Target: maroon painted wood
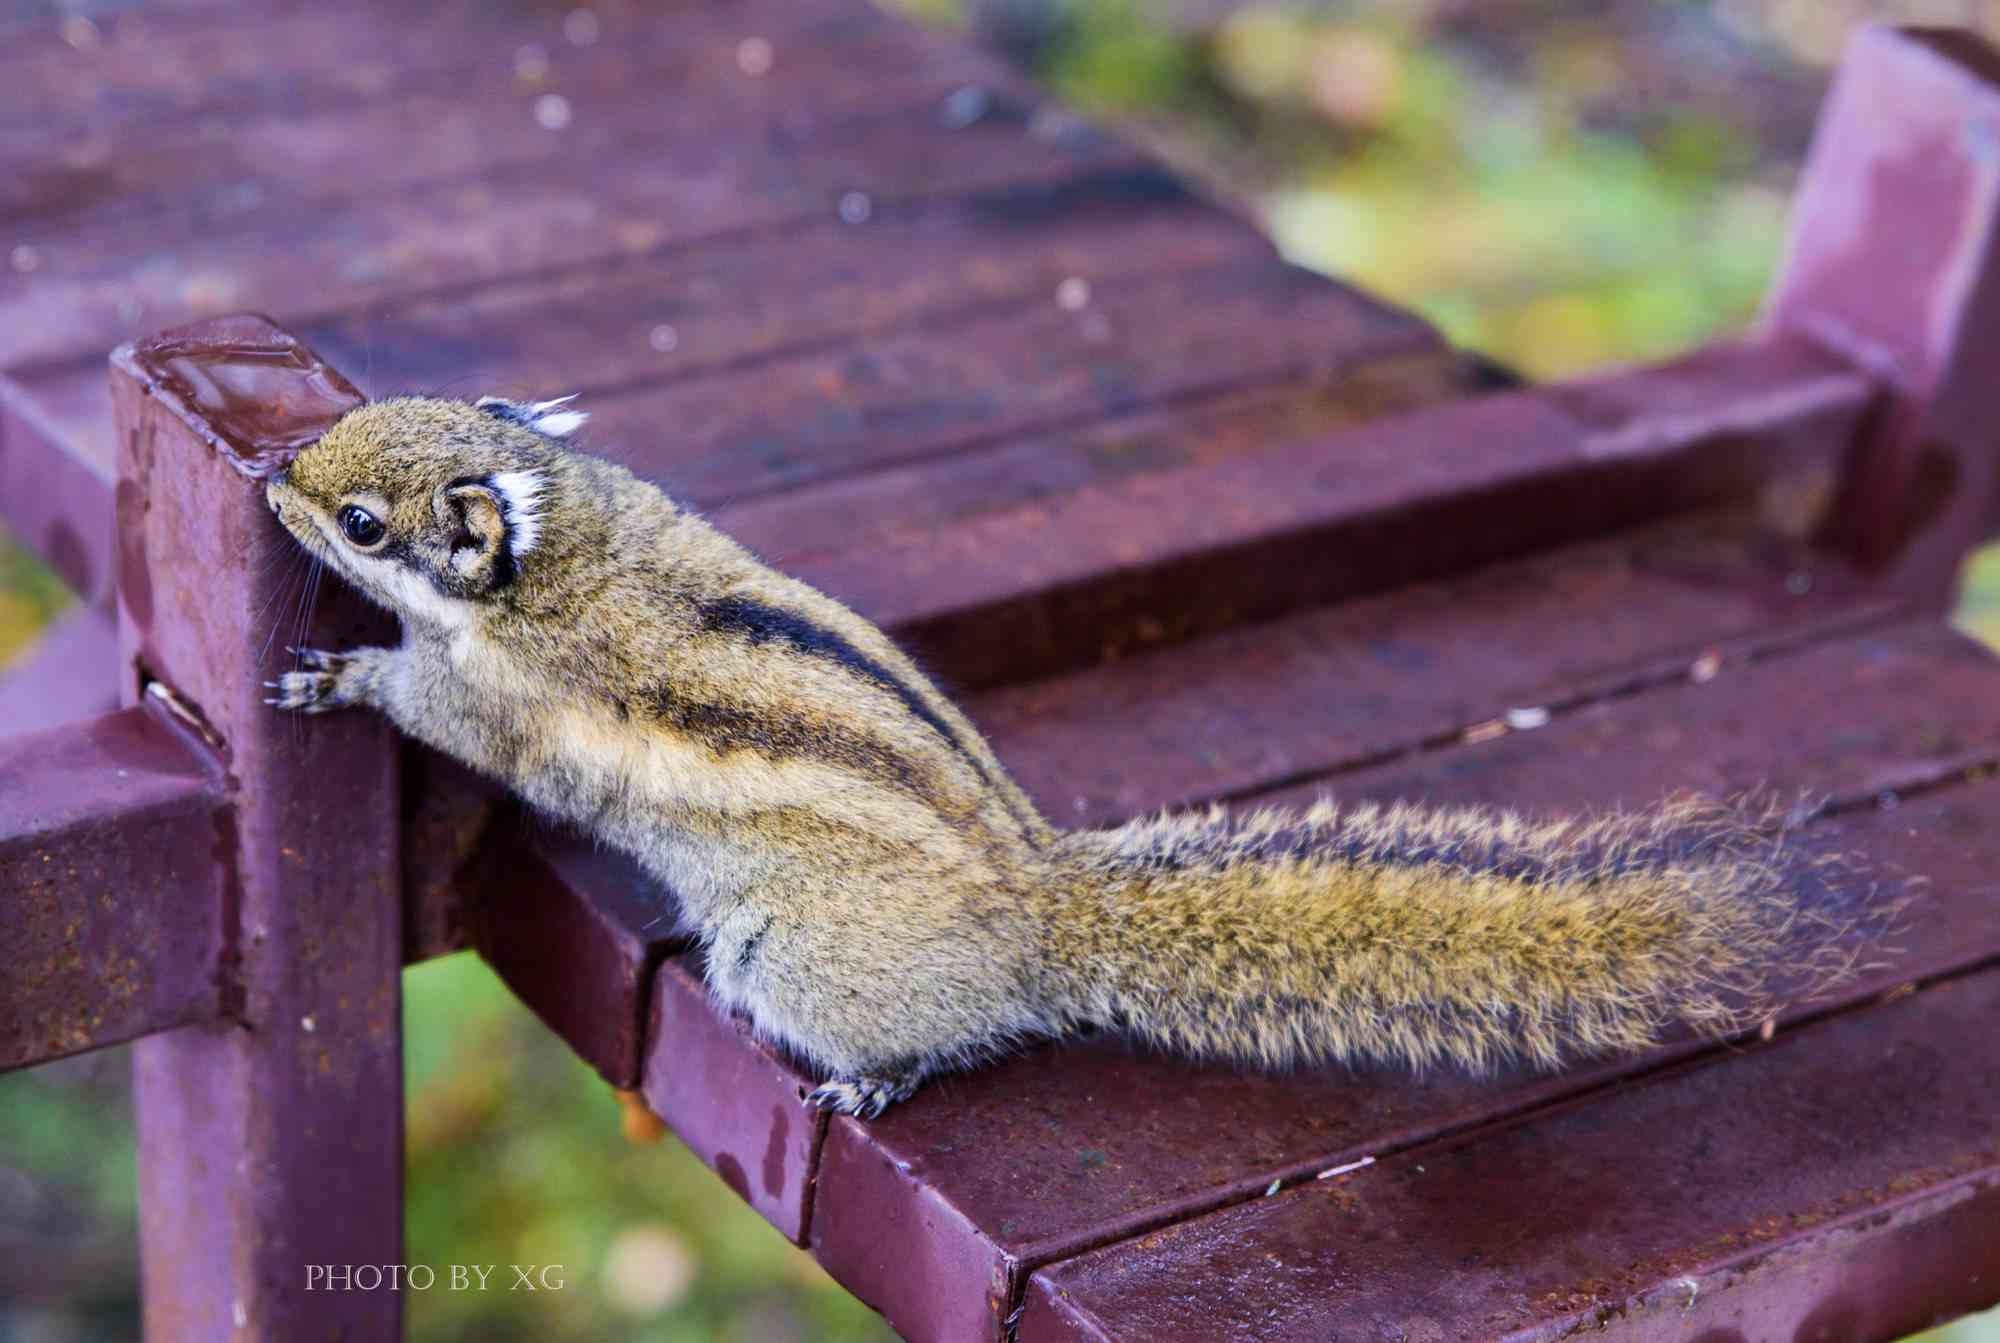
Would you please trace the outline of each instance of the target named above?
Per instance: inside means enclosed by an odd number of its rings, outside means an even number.
[[[592,441],[702,506],[781,492],[800,485],[939,456],[1012,436],[1045,431],[1164,401],[1329,375],[1372,358],[1402,355],[1438,342],[1428,326],[1272,258],[1255,255],[1189,271],[1170,271],[1100,282],[1081,311],[1065,309],[1056,292],[834,349],[811,349],[785,359],[593,400]]]
[[[1196,1319],[1207,1336],[1287,1340],[1337,1337],[1552,1338],[1580,1332],[1615,1340],[1892,1339],[1988,1302],[2000,1264],[2000,1242],[1989,1233],[2000,1208],[2000,1047],[1989,1025],[2000,1004],[2000,973],[1985,972],[1606,1094],[1556,1114],[1402,1152],[1338,1180],[1317,1180],[1038,1273],[1020,1331],[1021,1340],[1137,1340],[1176,1336]]]
[[[729,57],[742,37],[759,34],[780,48],[880,37],[892,25],[876,11],[720,0],[676,14],[672,25],[649,24],[645,5],[602,0],[591,7],[599,22],[590,44],[580,46],[565,35],[563,8],[495,9],[476,0],[444,0],[418,8],[384,2],[355,4],[337,11],[289,0],[262,5],[253,32],[228,0],[204,0],[197,15],[187,0],[141,8],[80,4],[72,10],[94,11],[98,41],[78,47],[64,41],[47,21],[4,28],[10,39],[0,56],[11,79],[0,91],[0,144],[30,143],[37,126],[52,134],[114,136],[153,126],[179,129],[219,117],[296,116],[406,98],[455,82],[503,72],[520,80],[523,94],[572,82],[597,59],[619,60],[636,47],[649,56],[691,49]],[[520,46],[538,46],[548,68],[515,61]]]
[[[640,1086],[645,1031],[653,969],[674,943],[677,912],[672,896],[630,861],[584,839],[553,832],[508,804],[499,812],[466,884],[480,895],[467,902],[471,941],[520,998],[616,1087],[632,1091]]]
[[[1673,785],[1721,799],[1757,787],[1784,803],[1836,808],[1883,801],[1926,789],[2000,761],[2000,719],[1994,716],[1995,668],[1990,650],[1943,625],[1929,620],[1864,630],[1832,642],[1737,661],[1719,669],[1713,680],[1665,685],[1631,706],[1616,700],[1557,707],[1547,727],[1501,735],[1446,751],[1414,754],[1353,773],[1332,773],[1256,797],[1294,803],[1325,790],[1350,798],[1423,797],[1441,802],[1499,802],[1545,813],[1586,803],[1635,806]]]
[[[1855,451],[1828,538],[1875,564],[1889,567],[1899,582],[1943,601],[1963,548],[1986,536],[2000,517],[2000,467],[1989,447],[1996,404],[1988,363],[2000,330],[2000,241],[1992,226],[2000,207],[2000,57],[1976,35],[1949,30],[1867,26],[1856,32],[1823,112],[1794,207],[1787,261],[1769,299],[1767,321],[1802,333],[1878,374],[1893,390]]]
[[[45,731],[0,737],[0,926],[6,927],[8,954],[0,960],[0,1069],[13,1068],[219,1016],[222,1008],[218,979],[224,944],[222,874],[213,857],[235,826],[218,764],[206,747],[155,703]]]
[[[805,1243],[815,1195],[814,1181],[827,1118],[803,1105],[804,1096],[819,1079],[808,1079],[792,1062],[755,1037],[747,1021],[718,1013],[702,981],[699,956],[690,952],[661,965],[652,987],[644,1092],[647,1103],[733,1190],[791,1240]]]
[[[561,11],[494,25],[471,6],[410,25],[396,7],[326,16],[310,27],[344,29],[334,49],[377,43],[376,52],[350,57],[363,70],[336,70],[332,50],[278,54],[278,34],[258,34],[283,79],[287,55],[310,62],[298,74],[351,81],[350,87],[315,99],[276,86],[236,113],[230,135],[201,134],[202,123],[228,111],[175,107],[150,124],[141,105],[128,106],[122,125],[73,130],[61,124],[61,104],[89,94],[89,81],[78,81],[11,137],[0,131],[0,205],[24,215],[17,239],[66,252],[65,232],[38,210],[50,194],[45,144],[32,134],[90,136],[95,150],[66,162],[70,227],[87,235],[117,234],[144,220],[167,232],[186,232],[203,217],[239,215],[278,199],[300,219],[308,202],[336,211],[377,190],[387,193],[536,168],[559,175],[563,158],[593,158],[617,171],[670,128],[700,129],[726,143],[748,146],[816,120],[833,122],[977,81],[993,84],[996,98],[1020,87],[1020,78],[970,45],[937,40],[915,27],[798,6],[790,23],[774,4],[691,9],[665,25],[646,15],[599,17],[601,40],[582,50],[561,39]],[[406,36],[456,40],[455,60],[426,69],[418,51],[404,51]],[[770,78],[742,70],[737,45],[752,35],[774,45]],[[44,358],[52,343],[47,335],[12,336],[0,349]],[[541,97],[565,98],[569,120],[551,127]],[[171,132],[147,153],[136,152],[137,133],[148,130]],[[555,45],[523,61],[522,45]],[[394,43],[398,60],[385,66],[382,47]],[[206,52],[187,52],[181,59],[207,64]]]
[[[1509,709],[1560,711],[1735,670],[1746,662],[1883,624],[1902,604],[1875,592],[1839,559],[1773,534],[1742,513],[1702,515],[1216,635],[1066,675],[983,693],[967,706],[976,721],[1000,743],[1016,777],[1047,813],[1075,826],[1113,823],[1150,810],[1252,796],[1292,782],[1308,790],[1338,784],[1338,771],[1452,745],[1468,734],[1502,728]]]
[[[227,210],[229,198],[194,192],[174,200],[171,214],[90,220],[38,243],[46,277],[0,308],[9,321],[5,358],[53,368],[117,334],[217,308],[263,303],[302,317],[488,283],[531,269],[598,262],[748,229],[786,230],[840,215],[842,200],[867,200],[867,211],[1137,162],[1132,150],[1074,121],[1036,119],[1034,105],[996,93],[993,114],[961,127],[941,122],[937,110],[968,78],[963,61],[919,81],[880,80],[887,105],[847,116],[813,116],[809,108],[736,142],[725,125],[670,128],[640,117],[597,156],[571,154],[493,165],[467,179],[449,173],[384,195],[348,189],[330,200],[271,188],[274,207]],[[593,110],[583,89],[570,99],[568,115],[581,130]],[[164,268],[137,265],[169,239],[177,244]],[[375,137],[375,153],[393,156],[402,142],[383,131]],[[533,98],[521,98],[508,114],[534,122]],[[928,69],[921,50],[910,51],[913,76]]]
[[[763,554],[790,566],[834,562],[850,551],[892,547],[902,553],[926,541],[942,544],[959,524],[996,514],[1017,512],[1026,522],[1035,507],[1053,511],[1064,497],[1163,471],[1205,466],[1491,390],[1473,361],[1449,350],[1425,348],[1406,355],[1374,359],[1297,381],[1250,387],[1112,414],[1102,420],[993,441],[968,450],[721,506],[714,514],[719,524]]]
[[[850,224],[831,211],[784,229],[747,231],[527,275],[467,293],[424,298],[308,324],[303,334],[343,366],[368,370],[373,391],[446,383],[528,393],[523,377],[599,399],[720,374],[766,361],[1002,313],[1053,309],[1066,279],[1096,287],[1239,260],[1275,261],[1270,243],[1246,223],[1203,203],[1164,168],[1140,162],[1074,172],[1060,164],[1047,176],[910,204],[871,204],[868,220]],[[665,453],[656,425],[620,438],[636,456]],[[1158,334],[1127,332],[1120,349]],[[522,344],[535,332],[531,365]]]
[[[1003,684],[1112,658],[1147,644],[1166,643],[1420,580],[1734,498],[1744,499],[1791,473],[1830,472],[1830,460],[1858,423],[1869,389],[1854,373],[1794,346],[1710,350],[1668,367],[1559,389],[1533,390],[1452,403],[1207,464],[1138,474],[939,529],[791,562],[791,568],[894,630],[961,688]]]
[[[259,481],[357,397],[348,385],[287,337],[255,319],[231,319],[125,347],[114,356],[113,387],[120,432],[119,595],[126,665],[165,688],[219,742],[235,824],[211,840],[221,875],[223,1023],[151,1036],[135,1049],[145,1318],[151,1336],[288,1340],[331,1333],[380,1339],[396,1333],[399,1301],[393,1292],[309,1293],[309,1265],[398,1263],[401,1253],[402,1142],[397,747],[387,723],[367,714],[302,721],[265,707],[263,682],[289,662],[265,614],[297,545],[271,518]],[[394,635],[350,593],[328,591],[304,630],[309,643],[338,647]]]

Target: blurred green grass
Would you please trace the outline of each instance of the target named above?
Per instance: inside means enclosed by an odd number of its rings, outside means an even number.
[[[478,958],[460,953],[405,972],[409,1258],[412,1263],[564,1264],[570,1284],[560,1293],[425,1292],[410,1297],[410,1336],[425,1339],[533,1340],[627,1338],[637,1340],[869,1340],[889,1337],[881,1322],[738,1200],[710,1170],[675,1140],[637,1147],[620,1136],[618,1108],[603,1082],[524,1010]]]
[[[0,531],[0,669],[22,652],[44,626],[69,606],[73,599],[55,575],[4,531]]]
[[[1676,351],[1748,321],[1770,276],[1810,113],[1841,32],[1865,16],[1992,24],[1995,5],[1851,0],[1761,5],[1725,0],[1621,0],[1592,6],[1511,0],[1325,4],[1306,9],[1208,2],[1145,8],[1129,1],[996,0],[975,14],[954,0],[906,0],[924,21],[996,30],[1062,94],[1146,141],[1190,173],[1247,202],[1288,254],[1426,314],[1456,340],[1541,379]],[[883,1325],[757,1218],[674,1139],[650,1148],[625,1144],[610,1093],[472,957],[457,955],[405,974],[410,1263],[561,1263],[568,1286],[548,1295],[433,1291],[410,1296],[410,1337],[425,1340],[859,1340],[887,1338]],[[0,1338],[91,1339],[128,1333],[134,1307],[132,1148],[122,1049],[0,1079],[0,1304]],[[20,648],[68,600],[48,573],[0,536],[0,662]],[[1972,562],[1959,620],[2000,646],[2000,551]],[[1991,1318],[1931,1334],[1934,1343],[2000,1338]],[[56,1272],[61,1261],[94,1265],[89,1274]]]

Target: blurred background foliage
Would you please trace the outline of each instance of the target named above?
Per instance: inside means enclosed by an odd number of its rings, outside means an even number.
[[[1365,0],[1283,7],[1230,0],[899,0],[919,20],[968,30],[1260,218],[1287,254],[1425,314],[1456,339],[1538,379],[1668,354],[1750,321],[1778,256],[1787,200],[1831,66],[1852,26],[1866,19],[1965,24],[2000,33],[2000,0]],[[453,956],[406,973],[409,1263],[563,1264],[564,1291],[534,1294],[431,1291],[409,1297],[410,1337],[425,1340],[854,1340],[887,1338],[882,1325],[765,1225],[672,1138],[653,1148],[625,1144],[611,1095],[470,956]],[[135,1330],[134,1172],[125,1051],[115,1050],[0,1079],[0,1343],[126,1337]],[[0,537],[0,662],[14,655],[68,599],[47,573]],[[2000,552],[1972,563],[1961,619],[2000,644]],[[2000,1320],[1988,1317],[1929,1335],[1932,1340],[2000,1339]]]

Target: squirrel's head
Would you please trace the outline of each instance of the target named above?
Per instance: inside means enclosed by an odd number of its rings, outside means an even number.
[[[279,520],[310,551],[331,563],[362,592],[399,614],[450,624],[465,613],[461,604],[490,598],[512,585],[541,541],[541,520],[561,442],[587,418],[562,400],[533,403],[487,397],[471,403],[443,399],[406,397],[374,402],[351,411],[266,485],[266,498]]]

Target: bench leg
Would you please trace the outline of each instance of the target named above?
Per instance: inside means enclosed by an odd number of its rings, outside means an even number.
[[[1802,334],[1877,374],[1886,394],[1851,453],[1826,539],[1910,595],[1938,607],[1950,601],[1962,553],[1994,530],[2000,467],[1991,428],[2000,399],[1989,365],[2000,336],[2000,54],[1973,35],[1949,30],[1869,26],[1852,39],[1820,120],[1793,210],[1787,256],[1765,314],[1770,325]]]
[[[302,641],[334,647],[393,638],[393,627],[328,582],[309,628],[272,630],[293,615],[294,544],[273,520],[238,450],[248,441],[299,435],[352,389],[307,386],[281,334],[260,322],[228,318],[119,351],[112,371],[120,460],[117,496],[121,651],[127,701],[161,688],[209,734],[225,762],[234,812],[218,812],[214,857],[224,870],[223,1022],[146,1039],[136,1049],[144,1309],[147,1336],[159,1339],[396,1339],[401,1324],[397,1292],[359,1288],[402,1258],[402,1132],[397,747],[386,724],[368,714],[299,721],[265,707],[261,682],[290,664],[284,645]],[[243,366],[201,366],[203,348],[234,349]]]

